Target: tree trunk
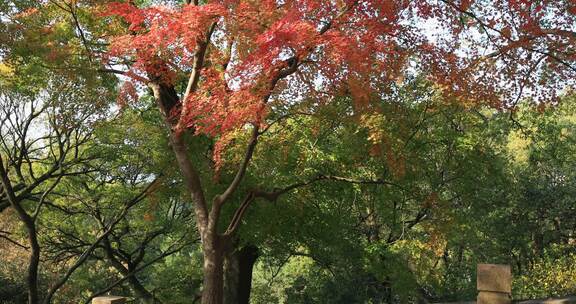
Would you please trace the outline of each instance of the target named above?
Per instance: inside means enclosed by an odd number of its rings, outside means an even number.
[[[118,272],[124,276],[129,276],[127,280],[134,294],[146,304],[161,303],[153,294],[148,291],[136,276],[135,274],[130,276],[129,275],[136,270],[136,266],[129,258],[119,255],[122,262],[117,258],[108,237],[104,237],[102,241],[108,260],[111,264]]]
[[[239,278],[238,299],[237,303],[242,304],[249,304],[250,300],[250,296],[252,283],[252,279],[253,269],[256,262],[259,256],[258,248],[254,246],[245,246],[239,253]]]
[[[223,300],[224,304],[234,304],[239,303],[238,300],[239,280],[239,263],[238,250],[234,250],[233,252],[225,256],[224,265],[224,298]]]
[[[29,261],[27,283],[29,291],[28,298],[28,304],[35,304],[39,303],[38,284],[38,271],[40,260],[40,253],[41,249],[38,240],[35,219],[29,215],[21,205],[21,201],[16,196],[2,159],[0,156],[0,183],[2,191],[0,193],[4,194],[14,209],[25,226],[27,231],[31,249],[30,262]]]
[[[203,272],[204,276],[202,294],[202,304],[223,304],[224,286],[223,266],[224,264],[224,248],[218,244],[217,237],[215,236],[206,239],[203,243],[203,249],[204,261]]]
[[[135,276],[131,276],[128,280],[132,288],[135,293],[142,301],[142,303],[149,304],[161,303],[154,296],[154,295],[149,292]]]
[[[257,247],[249,245],[230,253],[232,245],[228,239],[222,239],[220,235],[214,234],[214,236],[206,236],[203,243],[204,265],[204,278],[202,294],[202,304],[248,304],[250,300],[253,268],[259,256]]]
[[[34,304],[39,303],[38,284],[38,271],[40,259],[40,247],[38,242],[36,228],[32,220],[26,223],[28,227],[29,239],[31,247],[31,253],[30,260],[28,268],[28,276],[27,281],[29,290],[28,299],[28,304]]]

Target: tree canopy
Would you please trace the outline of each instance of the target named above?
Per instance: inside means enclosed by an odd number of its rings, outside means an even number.
[[[575,1],[473,0],[334,0],[258,0],[170,1],[14,0],[0,4],[0,181],[0,247],[7,252],[6,269],[0,269],[0,280],[7,282],[6,298],[29,303],[82,302],[111,291],[131,295],[146,303],[360,303],[456,300],[474,295],[474,265],[481,261],[509,263],[519,275],[514,292],[529,297],[574,292],[570,271],[549,262],[562,256],[559,266],[574,264],[573,147],[576,11]]]

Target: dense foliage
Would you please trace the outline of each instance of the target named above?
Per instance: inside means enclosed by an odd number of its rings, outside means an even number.
[[[471,300],[475,297],[476,263],[504,263],[513,266],[515,299],[576,294],[576,174],[576,98],[571,86],[576,78],[576,4],[573,0],[551,1],[497,0],[381,1],[254,0],[176,1],[14,0],[0,3],[0,303],[85,303],[102,294],[124,295],[143,303],[393,303]]]

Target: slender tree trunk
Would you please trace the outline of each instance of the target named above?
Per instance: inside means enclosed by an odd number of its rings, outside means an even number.
[[[40,259],[40,246],[37,237],[36,227],[35,226],[31,219],[30,223],[26,223],[27,228],[29,235],[29,239],[31,248],[31,252],[28,269],[28,276],[27,281],[29,290],[28,299],[28,304],[35,304],[40,302],[38,291],[38,271]]]
[[[116,258],[113,248],[107,236],[102,241],[108,260],[111,264],[118,272],[124,276],[127,276],[134,271],[136,267],[132,261],[127,258],[121,258],[122,262]],[[132,290],[137,297],[141,299],[143,303],[148,304],[157,303],[161,302],[151,293],[147,290],[136,276],[137,275],[133,275],[128,277],[128,282]]]
[[[128,280],[132,288],[135,293],[142,301],[142,303],[149,304],[161,303],[154,297],[154,295],[149,292],[135,276],[131,276]]]
[[[11,205],[15,210],[23,223],[28,233],[28,237],[31,248],[31,254],[28,269],[27,285],[29,290],[28,299],[28,304],[35,304],[39,303],[38,284],[38,271],[40,259],[40,247],[37,236],[37,232],[34,218],[27,213],[21,205],[21,201],[16,196],[3,161],[2,157],[0,157],[0,182],[2,189]]]
[[[160,302],[153,294],[149,292],[135,275],[131,275],[127,280],[130,285],[130,287],[136,296],[141,299],[143,303],[147,304],[160,303]],[[120,263],[113,263],[112,264],[122,275],[126,276],[135,270],[134,269],[125,267]]]

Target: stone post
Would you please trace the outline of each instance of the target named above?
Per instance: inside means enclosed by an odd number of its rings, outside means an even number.
[[[477,287],[478,293],[477,300],[477,304],[511,304],[511,284],[512,280],[511,269],[510,265],[484,264],[478,264],[477,271]]]
[[[118,296],[105,296],[101,297],[96,297],[92,299],[92,304],[122,304],[126,302],[126,298]]]

